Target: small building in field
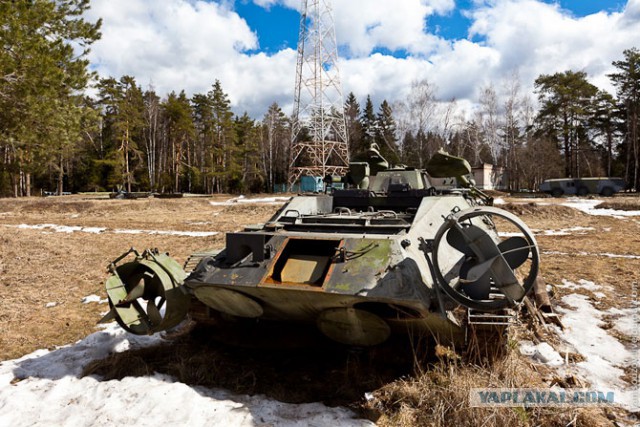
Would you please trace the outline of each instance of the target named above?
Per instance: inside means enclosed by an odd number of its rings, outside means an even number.
[[[487,163],[484,163],[480,165],[472,168],[472,175],[476,183],[476,187],[482,190],[507,190],[508,186],[508,181],[507,170],[503,167]]]

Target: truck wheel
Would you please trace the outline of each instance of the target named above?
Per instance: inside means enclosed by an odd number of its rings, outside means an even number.
[[[577,195],[580,196],[586,196],[589,192],[589,190],[585,187],[581,187],[577,189]]]
[[[563,195],[564,194],[563,190],[556,188],[551,191],[551,195],[554,197],[559,197]]]
[[[604,187],[602,190],[601,195],[605,197],[609,197],[613,196],[614,192],[612,188],[610,187]]]

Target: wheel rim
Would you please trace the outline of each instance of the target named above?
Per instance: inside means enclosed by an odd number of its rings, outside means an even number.
[[[533,234],[524,223],[514,215],[506,211],[491,207],[481,207],[459,212],[449,217],[438,231],[434,240],[433,260],[438,284],[452,300],[467,307],[485,311],[493,311],[517,305],[531,291],[539,270],[539,251]],[[516,234],[502,237],[486,223],[495,224],[494,219],[505,225]],[[446,271],[442,271],[451,261],[452,256],[458,256],[458,262]]]

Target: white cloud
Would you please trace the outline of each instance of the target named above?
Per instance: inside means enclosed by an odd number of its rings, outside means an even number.
[[[425,20],[434,14],[447,15],[455,7],[454,0],[404,0],[397,2],[382,0],[333,0],[338,43],[347,46],[350,56],[339,60],[345,94],[352,91],[362,100],[369,93],[377,104],[384,98],[392,102],[406,96],[412,81],[426,78],[437,86],[442,99],[456,98],[462,102],[474,100],[480,87],[490,82],[499,87],[514,71],[518,71],[525,90],[531,91],[536,76],[573,69],[586,71],[595,85],[612,90],[606,75],[612,71],[611,62],[622,58],[622,50],[640,45],[640,0],[630,0],[623,11],[610,13],[602,12],[584,17],[576,17],[555,5],[532,0],[477,0],[467,14],[472,23],[469,40],[446,40],[429,33]],[[208,91],[216,78],[220,80],[237,113],[247,111],[255,118],[260,118],[272,102],[277,101],[288,114],[291,108],[295,70],[295,50],[284,49],[271,56],[255,52],[259,47],[258,36],[233,9],[233,2],[207,2],[200,0],[93,0],[89,19],[104,18],[103,37],[93,47],[90,59],[102,76],[134,75],[142,86],[153,83],[160,95],[184,89],[189,95]],[[295,9],[300,7],[300,0],[252,0],[266,9],[276,4]],[[378,48],[406,51],[410,57],[400,58],[371,52]]]
[[[335,19],[336,31],[340,44],[346,44],[352,53],[357,56],[365,56],[369,54],[376,48],[385,48],[392,51],[401,50],[416,54],[427,54],[438,48],[441,43],[440,38],[426,32],[425,19],[435,13],[446,13],[454,7],[454,2],[447,0],[432,1],[428,0],[406,0],[395,2],[384,0],[369,0],[365,2],[357,2],[346,0],[336,0],[335,5]]]
[[[567,12],[556,6],[532,0],[495,0],[491,5],[481,7],[470,14],[473,21],[470,31],[470,36],[479,36],[485,40],[481,44],[495,51],[500,60],[484,72],[485,76],[495,81],[506,75],[512,70],[518,69],[524,83],[532,85],[534,79],[541,74],[551,74],[571,69],[585,71],[593,83],[605,89],[612,89],[605,75],[612,70],[611,61],[621,57],[623,50],[640,44],[640,13],[634,12],[639,9],[640,0],[631,0],[623,13],[609,13],[601,12],[580,18],[573,17]]]
[[[347,47],[351,55],[358,57],[367,56],[378,47],[394,51],[402,50],[412,53],[424,54],[433,51],[443,42],[440,38],[426,32],[425,22],[428,17],[434,14],[445,14],[453,10],[455,6],[455,0],[405,0],[393,2],[386,0],[370,0],[364,1],[342,0],[333,0],[333,8],[336,33],[339,44]],[[277,4],[294,9],[299,10],[301,5],[300,0],[254,0],[255,4],[267,8]]]
[[[340,63],[343,84],[346,93],[353,91],[358,98],[363,99],[370,93],[377,104],[384,99],[391,101],[405,97],[409,91],[411,83],[415,80],[420,80],[428,77],[430,66],[427,62],[416,58],[396,58],[386,55],[374,54],[370,57],[347,60]]]
[[[184,89],[190,94],[209,90],[215,79],[219,79],[239,108],[250,109],[243,104],[252,89],[257,92],[259,87],[267,87],[271,90],[263,95],[272,99],[281,95],[285,87],[290,91],[291,84],[278,83],[276,77],[289,73],[293,82],[295,55],[288,49],[268,58],[264,54],[251,55],[246,52],[258,48],[258,38],[243,18],[223,4],[213,2],[177,0],[92,0],[92,7],[86,17],[91,20],[103,18],[102,39],[95,43],[89,57],[94,67],[102,77],[111,76],[133,75],[144,88],[151,82],[160,94]]]

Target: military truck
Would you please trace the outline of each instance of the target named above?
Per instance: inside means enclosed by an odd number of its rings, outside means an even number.
[[[507,317],[504,313],[519,305],[532,288],[539,269],[539,251],[533,235],[525,224],[511,213],[491,206],[492,199],[471,186],[462,189],[438,190],[431,184],[431,178],[454,177],[464,184],[471,169],[466,160],[440,152],[431,159],[426,170],[390,166],[374,146],[367,153],[355,158],[346,177],[340,179],[346,188],[325,193],[293,196],[268,222],[227,234],[225,247],[204,250],[191,255],[184,266],[159,250],[128,251],[111,263],[106,288],[111,309],[103,321],[115,319],[124,329],[135,334],[151,334],[174,327],[187,318],[203,323],[231,322],[241,319],[254,323],[281,322],[305,324],[317,329],[330,339],[350,346],[373,346],[383,343],[393,334],[430,334],[443,342],[462,342],[469,323],[486,324],[503,323]]]
[[[606,177],[595,177],[593,178],[574,178],[552,179],[545,180],[539,187],[540,192],[546,193],[555,197],[559,197],[565,195],[572,195],[585,196],[589,194],[598,194],[607,197],[611,197],[616,193],[625,189],[625,183],[622,178]]]

